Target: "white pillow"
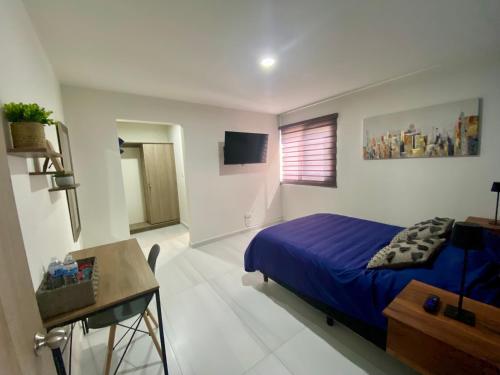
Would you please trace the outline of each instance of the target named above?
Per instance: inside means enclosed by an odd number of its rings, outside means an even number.
[[[405,229],[397,234],[391,241],[391,243],[395,243],[403,240],[412,239],[414,240],[419,239],[423,239],[433,237],[447,237],[451,231],[455,219],[446,218],[442,218],[436,217],[435,218],[418,223],[411,227]]]
[[[379,268],[401,268],[415,266],[419,266],[426,263],[432,259],[442,245],[446,240],[442,238],[429,238],[425,239],[406,240],[389,244],[376,253],[369,262],[367,266],[368,269]]]

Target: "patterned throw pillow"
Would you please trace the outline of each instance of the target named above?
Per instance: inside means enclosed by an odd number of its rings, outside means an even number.
[[[419,239],[423,239],[433,237],[440,237],[444,238],[448,236],[451,231],[454,221],[454,219],[447,218],[443,218],[435,217],[436,218],[417,223],[411,227],[405,229],[397,234],[391,241],[391,243],[394,243],[405,240],[410,239],[414,240]]]
[[[413,266],[419,266],[429,261],[434,256],[445,241],[443,238],[427,238],[425,239],[407,240],[389,244],[375,254],[369,262],[367,266],[368,269],[379,268],[401,268]]]

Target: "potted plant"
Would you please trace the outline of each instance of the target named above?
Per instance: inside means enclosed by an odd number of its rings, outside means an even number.
[[[59,171],[61,172],[56,172],[54,176],[55,178],[55,182],[58,187],[65,187],[69,186],[74,185],[74,178],[72,173],[70,173],[63,171]]]
[[[54,120],[50,118],[52,111],[49,111],[35,103],[28,104],[20,103],[9,103],[4,105],[4,111],[7,119],[10,123],[13,145],[14,148],[46,148],[46,143],[44,129],[44,125],[51,125],[56,124]]]

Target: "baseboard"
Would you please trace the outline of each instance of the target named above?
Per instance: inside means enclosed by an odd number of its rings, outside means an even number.
[[[190,247],[194,248],[206,245],[223,239],[237,234],[243,233],[248,231],[262,228],[279,223],[283,221],[281,217],[274,220],[262,224],[244,228],[213,237],[200,241],[194,242],[190,242]]]
[[[163,223],[150,224],[146,222],[133,224],[129,226],[129,230],[130,234],[134,234],[142,232],[161,228],[178,224],[180,223],[179,220],[172,220],[174,221],[162,222]]]

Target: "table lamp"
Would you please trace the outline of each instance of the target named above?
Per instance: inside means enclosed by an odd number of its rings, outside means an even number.
[[[499,225],[498,222],[498,208],[499,204],[500,188],[500,182],[493,182],[493,184],[491,190],[493,192],[497,192],[497,198],[496,205],[495,218],[494,222],[491,223],[494,225]]]
[[[444,312],[444,315],[451,318],[472,326],[475,326],[475,313],[463,309],[463,301],[467,266],[468,250],[482,250],[482,228],[479,224],[464,222],[456,222],[452,232],[451,239],[452,245],[456,247],[464,250],[464,256],[462,273],[458,306],[447,305]]]

